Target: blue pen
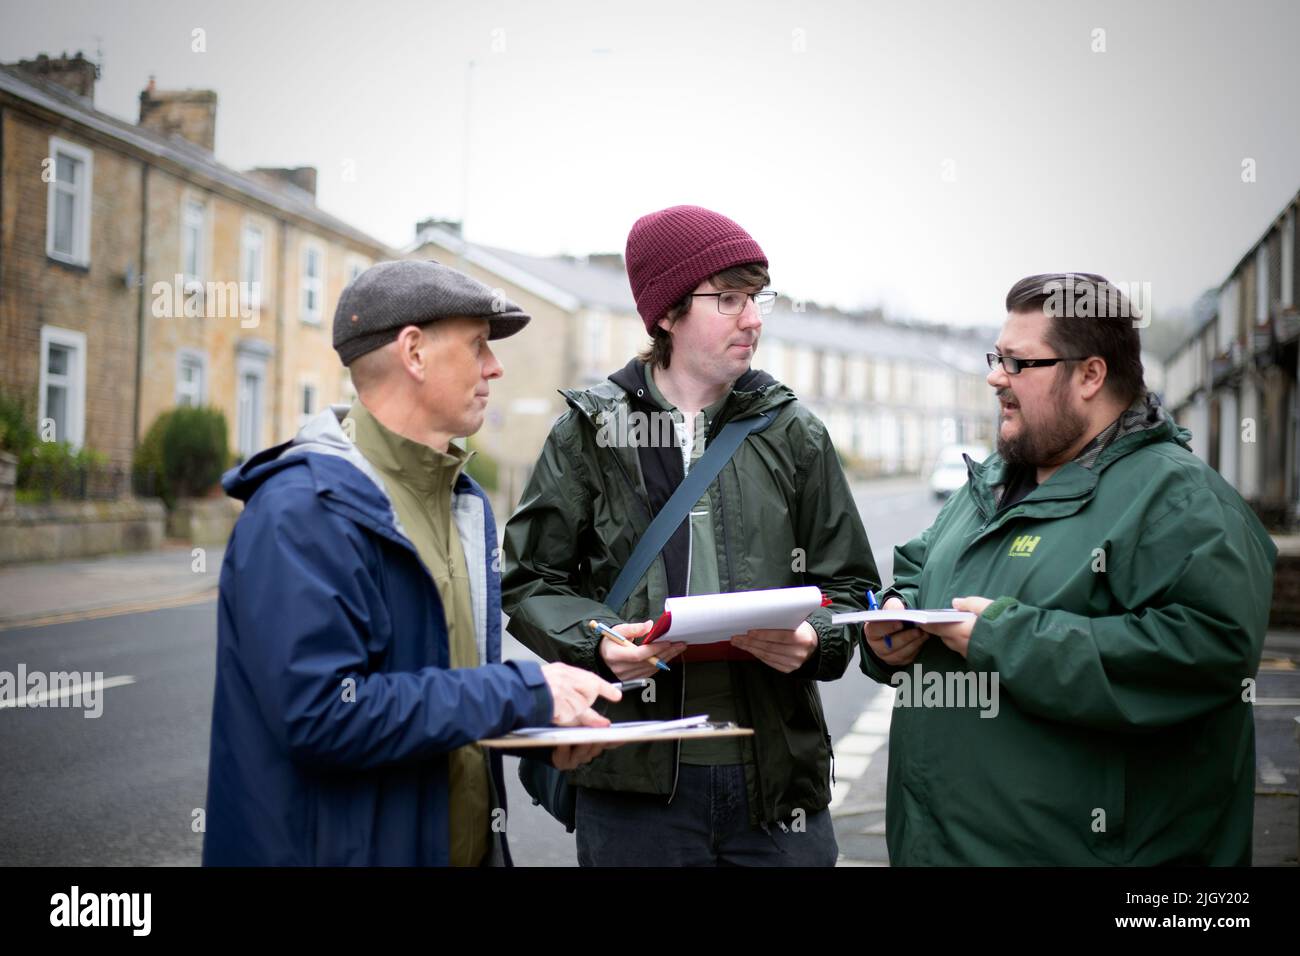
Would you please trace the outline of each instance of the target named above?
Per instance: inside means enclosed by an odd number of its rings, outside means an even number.
[[[879,606],[873,591],[867,588],[866,595],[870,610],[880,610]],[[890,635],[885,635],[886,648],[892,650],[892,639]]]
[[[587,625],[594,631],[612,639],[617,643],[634,648],[640,646],[625,638],[609,627],[595,620],[590,620]],[[670,667],[655,656],[646,659],[662,671],[670,671]]]

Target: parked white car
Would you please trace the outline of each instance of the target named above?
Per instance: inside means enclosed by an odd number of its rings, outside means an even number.
[[[948,445],[941,450],[930,478],[930,487],[935,496],[940,499],[945,499],[965,485],[969,475],[962,454],[968,455],[976,462],[982,462],[990,453],[988,448],[980,445]]]

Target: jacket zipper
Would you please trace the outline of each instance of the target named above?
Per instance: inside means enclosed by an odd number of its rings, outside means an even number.
[[[674,743],[674,762],[673,781],[668,800],[670,806],[675,797],[680,775],[680,753],[682,742],[680,738]],[[688,510],[686,521],[688,532],[688,564],[685,585],[686,596],[690,594],[690,578],[693,555],[693,521]],[[684,710],[686,675],[688,667],[684,659],[681,663],[681,674],[679,700],[679,719],[685,716]],[[683,459],[683,482],[688,474],[688,465],[686,459],[689,454]]]
[[[725,513],[725,495],[722,488],[721,471],[718,478],[719,493],[718,500],[718,510],[722,525],[724,541],[724,556],[727,572],[728,589],[735,589],[736,583],[732,562],[729,528]],[[755,789],[758,800],[758,817],[761,825],[766,823],[767,809],[757,732],[749,740],[753,748],[754,758]],[[749,721],[753,723],[752,700],[743,676],[735,675],[741,677],[734,682],[740,687]]]
[[[675,796],[678,785],[680,769],[680,752],[682,741],[679,737],[674,743],[674,762],[673,781],[667,803],[670,806]],[[685,684],[686,680],[686,664],[682,662],[679,702],[679,718],[684,717]]]

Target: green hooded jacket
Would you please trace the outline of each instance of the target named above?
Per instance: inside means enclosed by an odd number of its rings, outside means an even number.
[[[771,426],[747,438],[711,486],[714,536],[722,591],[817,585],[833,603],[808,617],[819,638],[818,648],[799,670],[786,675],[758,661],[730,662],[740,725],[754,728],[754,762],[746,768],[751,824],[781,823],[798,810],[813,814],[830,803],[831,743],[816,682],[841,678],[853,655],[850,627],[830,624],[831,614],[865,607],[865,589],[878,587],[878,573],[846,479],[824,425],[784,386],[762,371],[752,370],[740,379],[708,429],[708,441],[731,419],[779,410]],[[634,362],[591,389],[563,391],[570,408],[553,426],[517,510],[506,527],[503,602],[512,635],[544,659],[569,663],[615,679],[599,654],[598,640],[582,624],[591,618],[609,624],[657,618],[669,593],[669,573],[661,553],[622,609],[601,604],[653,516],[638,448],[617,430],[639,410],[651,410],[637,382],[645,383],[640,363]],[[671,796],[675,791],[679,750],[677,744],[626,745],[606,752],[571,775],[577,786]],[[684,665],[656,675],[652,698],[633,693],[603,710],[614,720],[671,719],[682,715]]]
[[[1086,456],[1064,466],[1022,500],[999,513],[996,505],[1009,476],[998,454],[979,465],[967,459],[969,479],[922,535],[896,550],[894,592],[913,608],[949,608],[955,596],[994,598],[974,625],[965,661],[933,635],[910,666],[885,666],[861,638],[863,670],[877,680],[898,685],[889,743],[887,843],[894,864],[1053,865],[1249,864],[1251,854],[1254,772],[1253,684],[1268,621],[1276,547],[1237,492],[1188,449],[1189,436],[1148,395],[1091,464]],[[981,674],[998,679],[997,707],[969,706],[970,689]],[[925,706],[917,685],[930,685],[945,706]],[[950,696],[941,699],[932,673],[941,675]],[[967,706],[958,706],[960,682],[966,681]]]

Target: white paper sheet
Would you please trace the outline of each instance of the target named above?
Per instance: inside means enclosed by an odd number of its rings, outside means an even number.
[[[668,731],[679,730],[708,724],[708,715],[696,715],[691,717],[662,721],[644,721],[616,722],[607,727],[600,728],[586,727],[549,727],[519,728],[509,736],[520,736],[535,740],[547,740],[556,744],[593,743],[642,736],[653,736]]]
[[[944,610],[881,609],[837,614],[832,615],[832,624],[867,622],[887,622],[896,621],[917,624],[959,623],[974,619],[976,615],[972,612],[948,609]]]
[[[756,628],[790,630],[797,628],[813,610],[821,606],[822,596],[820,589],[814,586],[750,591],[668,598],[665,602],[665,611],[672,614],[670,629],[655,642],[680,642],[695,645],[711,644],[727,641],[733,636]]]

